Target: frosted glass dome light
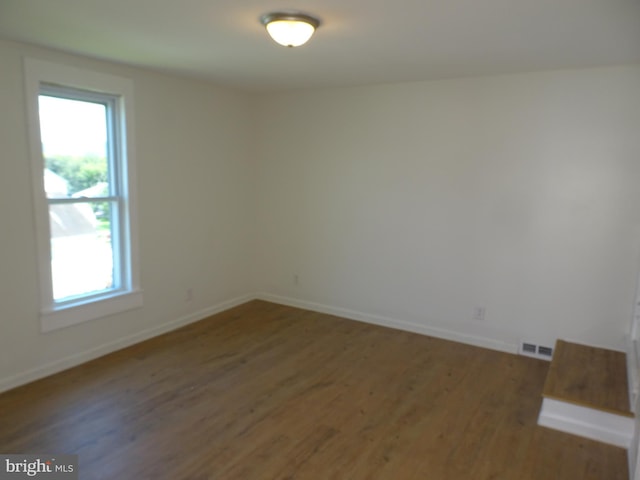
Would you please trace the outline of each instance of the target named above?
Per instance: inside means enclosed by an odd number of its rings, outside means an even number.
[[[281,45],[289,47],[296,47],[305,44],[311,37],[320,23],[318,19],[307,15],[301,14],[270,13],[261,17],[261,23],[266,27],[267,31],[274,41]]]

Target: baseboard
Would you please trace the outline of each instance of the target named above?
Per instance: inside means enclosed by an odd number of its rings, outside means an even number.
[[[634,418],[621,416],[544,397],[538,420],[539,425],[572,434],[609,444],[628,449],[631,445],[634,434]]]
[[[62,371],[121,349],[190,324],[247,302],[254,299],[254,295],[247,295],[225,301],[199,311],[142,331],[137,333],[67,357],[4,379],[0,380],[0,393],[11,389]]]
[[[328,314],[362,322],[430,336],[513,354],[518,354],[518,345],[492,338],[467,334],[445,329],[405,321],[332,306],[266,293],[260,293],[256,295],[256,299]]]
[[[0,392],[6,391],[81,364],[99,357],[176,329],[252,300],[257,299],[338,316],[353,320],[412,332],[509,353],[517,354],[518,349],[517,345],[486,337],[464,334],[450,330],[418,324],[366,313],[265,293],[260,293],[255,295],[247,295],[235,298],[137,333],[64,358],[30,370],[0,380]]]

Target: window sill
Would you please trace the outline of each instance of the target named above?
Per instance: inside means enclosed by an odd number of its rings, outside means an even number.
[[[78,324],[141,307],[143,306],[143,296],[142,289],[128,292],[116,294],[112,296],[87,303],[67,305],[63,307],[54,307],[50,309],[42,311],[40,316],[41,322],[41,332],[48,332]]]

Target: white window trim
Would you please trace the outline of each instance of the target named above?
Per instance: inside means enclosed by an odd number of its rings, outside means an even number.
[[[133,143],[134,138],[133,83],[130,79],[25,57],[24,63],[27,115],[28,120],[36,235],[37,256],[40,284],[40,309],[41,331],[47,332],[141,307],[144,303],[140,286],[139,253],[137,227],[135,149]],[[41,84],[52,84],[120,96],[123,129],[121,147],[127,170],[124,180],[123,189],[127,206],[123,222],[129,247],[127,254],[130,267],[126,288],[92,297],[80,298],[77,302],[60,304],[54,303],[51,281],[51,260],[49,214],[42,171],[44,162],[41,144],[38,105]]]

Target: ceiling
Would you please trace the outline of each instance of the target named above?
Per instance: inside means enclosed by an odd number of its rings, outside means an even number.
[[[184,0],[0,0],[0,37],[139,66],[209,79],[215,83],[249,91],[275,91],[296,88],[324,87],[412,81],[563,68],[576,68],[640,62],[640,0]],[[305,12],[319,17],[323,23],[307,45],[292,50],[279,46],[269,38],[258,19],[263,13],[280,10]]]

